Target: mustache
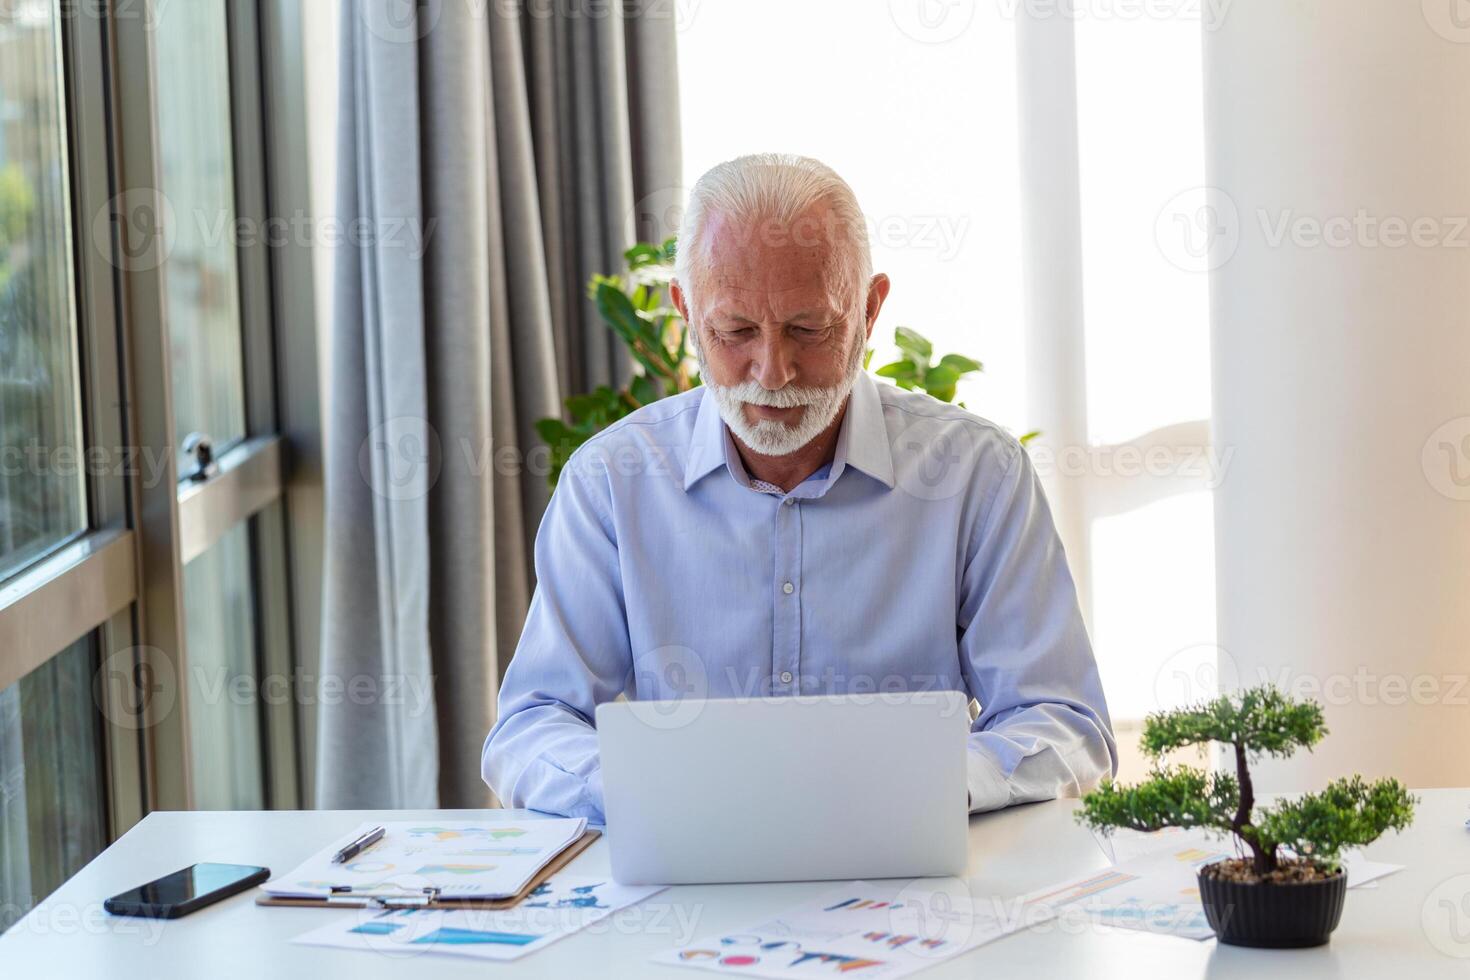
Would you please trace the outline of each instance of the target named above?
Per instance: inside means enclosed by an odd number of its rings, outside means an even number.
[[[716,386],[730,397],[744,403],[779,408],[789,408],[806,407],[830,397],[837,388],[826,388],[795,385],[788,385],[776,390],[767,389],[751,379],[729,386]]]

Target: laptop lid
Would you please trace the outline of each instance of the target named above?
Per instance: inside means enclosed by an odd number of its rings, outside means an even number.
[[[620,883],[666,884],[934,876],[962,873],[966,867],[968,830],[965,747],[969,724],[968,697],[955,691],[832,696],[711,700],[607,702],[596,709],[613,877]]]

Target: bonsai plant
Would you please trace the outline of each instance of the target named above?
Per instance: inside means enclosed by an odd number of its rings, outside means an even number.
[[[1367,782],[1359,775],[1336,780],[1320,792],[1257,806],[1248,763],[1263,756],[1288,757],[1298,748],[1311,748],[1327,734],[1321,707],[1313,701],[1293,701],[1269,684],[1181,709],[1148,716],[1140,745],[1156,761],[1152,777],[1135,786],[1121,786],[1108,782],[1083,798],[1078,821],[1105,834],[1118,827],[1147,832],[1170,827],[1199,828],[1232,836],[1249,855],[1205,865],[1197,875],[1206,918],[1222,943],[1279,948],[1324,944],[1339,921],[1345,895],[1346,876],[1338,861],[1343,848],[1369,844],[1387,831],[1408,827],[1416,801],[1396,779]],[[1159,760],[1167,751],[1214,742],[1227,747],[1233,753],[1234,773],[1164,765]]]
[[[535,423],[538,434],[551,450],[550,486],[554,489],[562,468],[574,450],[593,435],[644,405],[701,385],[688,342],[688,326],[665,298],[674,263],[676,240],[671,238],[659,245],[639,242],[623,254],[629,268],[624,275],[593,275],[587,289],[605,323],[628,348],[636,364],[629,385],[617,391],[606,385],[564,400],[567,418],[544,418]],[[875,373],[908,390],[921,390],[942,401],[953,402],[959,381],[984,369],[979,361],[959,354],[947,354],[934,361],[932,343],[916,331],[900,325],[894,335],[900,358],[877,369]],[[1032,432],[1020,437],[1023,444],[1039,434]],[[873,351],[865,354],[864,367],[868,368]]]

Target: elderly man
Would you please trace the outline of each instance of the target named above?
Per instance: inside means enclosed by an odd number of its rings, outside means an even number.
[[[666,699],[931,690],[964,690],[981,705],[968,737],[970,811],[1081,793],[1116,769],[1116,754],[1100,682],[1065,558],[1031,462],[1017,441],[1000,428],[953,406],[873,380],[862,369],[864,351],[891,285],[886,275],[873,275],[864,219],[848,184],[817,160],[767,153],[713,167],[694,187],[684,219],[671,297],[690,329],[704,387],[645,406],[589,441],[570,459],[540,527],[534,555],[539,584],[500,695],[499,718],[483,747],[482,776],[506,805],[603,820],[602,777],[592,719],[596,705],[611,698]]]

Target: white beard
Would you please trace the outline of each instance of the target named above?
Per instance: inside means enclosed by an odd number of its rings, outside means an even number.
[[[789,385],[777,390],[767,390],[754,380],[746,380],[730,387],[714,383],[700,343],[694,345],[702,381],[715,397],[721,417],[737,438],[750,449],[764,456],[789,455],[807,445],[833,422],[861,372],[865,344],[859,342],[854,344],[844,380],[829,388]],[[752,424],[743,412],[746,404],[762,405],[780,408],[805,407],[799,420],[794,424],[772,419],[759,419]]]

